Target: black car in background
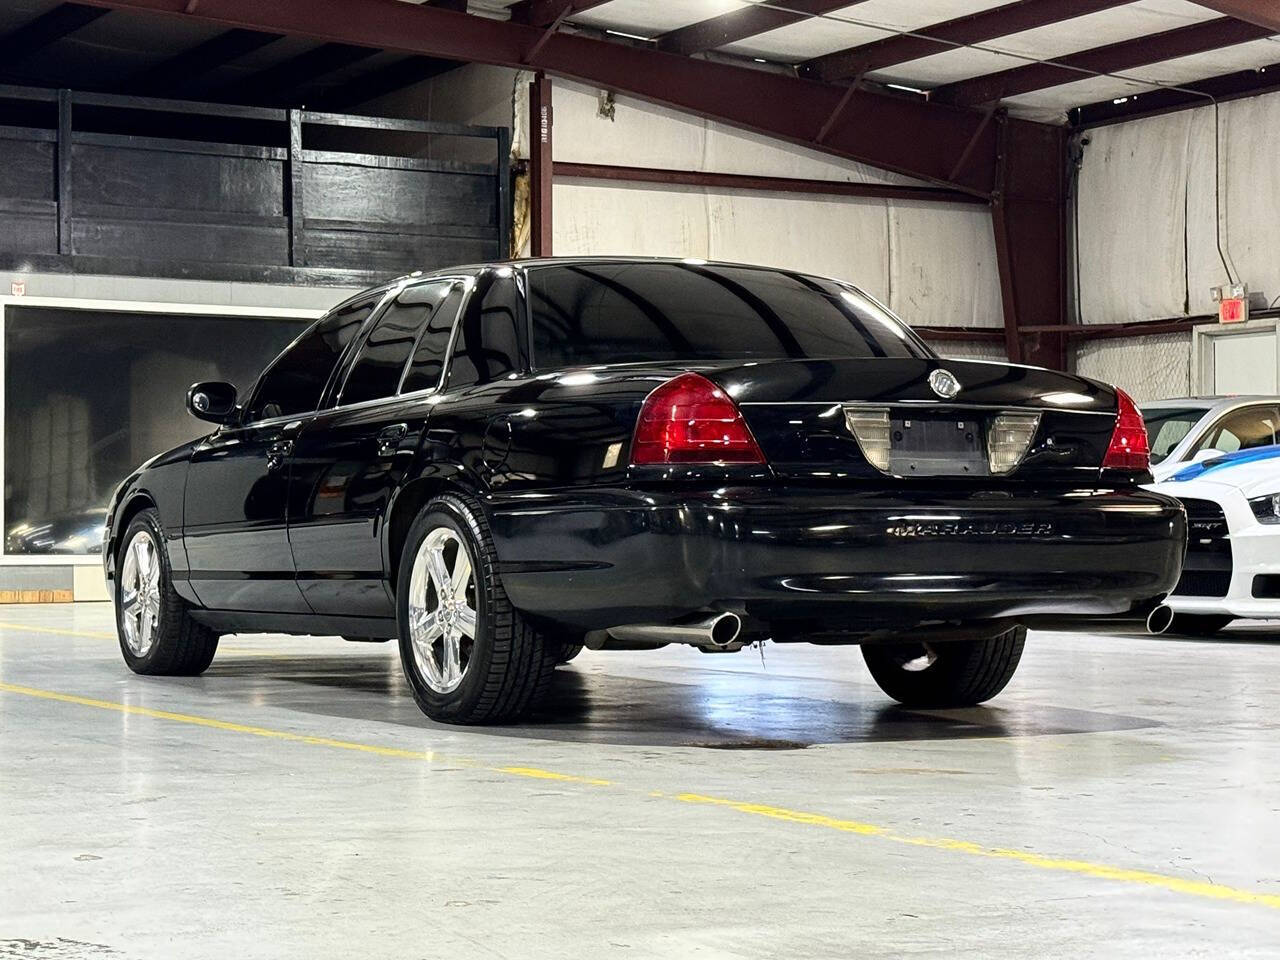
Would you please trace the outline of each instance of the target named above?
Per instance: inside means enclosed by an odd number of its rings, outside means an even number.
[[[441,721],[488,722],[514,717],[534,705],[556,666],[582,647],[642,649],[680,641],[714,653],[762,640],[860,645],[874,678],[889,695],[910,705],[971,705],[998,694],[1018,666],[1027,623],[1042,615],[1117,615],[1153,605],[1178,580],[1186,523],[1178,502],[1139,488],[1150,479],[1144,423],[1124,392],[1080,377],[1001,363],[943,360],[883,307],[850,284],[796,272],[698,261],[562,259],[464,267],[401,279],[346,301],[299,336],[242,397],[230,383],[196,383],[187,396],[191,413],[219,425],[213,434],[155,457],[121,485],[112,501],[103,553],[126,663],[140,674],[196,674],[208,667],[223,632],[270,631],[398,640],[405,674],[421,709]]]

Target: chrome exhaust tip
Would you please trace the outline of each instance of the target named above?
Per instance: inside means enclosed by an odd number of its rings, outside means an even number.
[[[741,633],[742,621],[738,615],[730,612],[724,612],[696,621],[672,624],[630,624],[608,628],[608,635],[619,641],[640,642],[682,643],[706,649],[719,650],[733,648]]]
[[[1174,620],[1174,612],[1168,605],[1162,604],[1151,611],[1146,622],[1147,630],[1153,635],[1163,634],[1169,630]]]
[[[709,627],[709,636],[711,643],[718,647],[726,647],[734,643],[740,634],[742,625],[741,618],[736,614],[727,611],[705,622]]]

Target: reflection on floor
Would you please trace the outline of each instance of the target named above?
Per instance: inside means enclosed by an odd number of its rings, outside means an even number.
[[[881,698],[851,700],[835,697],[834,684],[804,680],[785,686],[768,675],[693,667],[682,682],[611,675],[600,662],[610,654],[587,654],[592,666],[569,664],[558,669],[550,694],[537,713],[514,726],[479,728],[476,734],[589,743],[696,747],[797,749],[817,744],[1050,735],[1136,729],[1157,725],[1153,719],[1059,707],[1024,711],[993,705],[962,710],[910,711]],[[207,677],[237,678],[236,695],[257,700],[269,690],[272,702],[306,713],[425,727],[434,725],[419,712],[403,679],[398,661],[389,655],[335,656],[303,655],[216,661]]]

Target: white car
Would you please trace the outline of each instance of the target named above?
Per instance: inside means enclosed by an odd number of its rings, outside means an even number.
[[[1280,619],[1280,445],[1267,445],[1185,464],[1167,479],[1148,488],[1181,499],[1188,513],[1188,548],[1181,578],[1167,600],[1147,621],[1153,632],[1172,631],[1200,635],[1214,634],[1236,618]]]
[[[1235,396],[1231,397],[1193,397],[1162,400],[1144,404],[1141,408],[1150,440],[1152,473],[1157,481],[1165,480],[1190,463],[1250,448],[1280,443],[1280,396]]]

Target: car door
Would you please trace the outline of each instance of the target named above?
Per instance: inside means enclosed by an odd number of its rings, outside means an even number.
[[[385,580],[381,537],[389,504],[414,457],[430,408],[429,397],[438,389],[454,320],[467,290],[466,278],[454,277],[411,284],[400,290],[375,321],[353,356],[340,386],[335,389],[333,407],[321,412],[300,430],[294,448],[290,482],[289,535],[299,586],[311,609],[320,614],[371,617],[394,617],[393,598]]]
[[[309,611],[298,587],[286,528],[291,451],[304,423],[313,414],[342,355],[378,302],[377,297],[349,304],[321,319],[290,345],[261,375],[238,425],[225,426],[197,445],[192,453],[185,492],[183,538],[189,562],[191,587],[204,606],[218,610],[292,613]]]

